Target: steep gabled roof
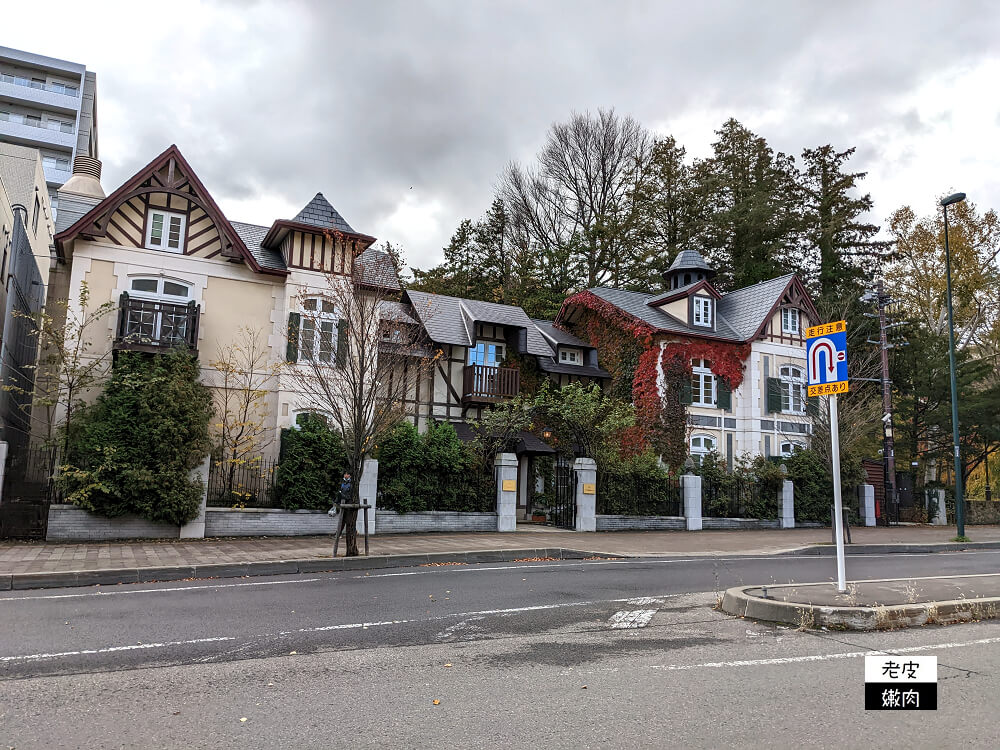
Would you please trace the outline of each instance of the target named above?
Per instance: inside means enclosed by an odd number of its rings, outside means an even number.
[[[408,290],[404,294],[430,337],[436,343],[470,346],[475,336],[475,322],[494,324],[525,330],[526,353],[538,356],[554,357],[554,351],[521,307]]]
[[[252,269],[259,272],[284,275],[288,272],[283,268],[262,266],[258,259],[247,247],[242,238],[225,216],[176,145],[172,144],[121,186],[94,207],[68,228],[54,236],[58,252],[62,255],[64,243],[81,236],[94,238],[106,236],[109,220],[121,205],[137,195],[161,192],[178,195],[202,208],[218,229],[223,247],[223,255],[242,258]],[[165,168],[169,171],[165,182],[155,175]],[[190,185],[190,190],[181,190],[185,185]]]
[[[802,282],[793,273],[740,289],[721,296],[716,305],[716,328],[714,332],[688,325],[656,306],[651,306],[650,301],[664,297],[601,287],[586,290],[618,308],[628,315],[647,324],[659,332],[704,338],[743,342],[749,341],[757,337],[779,307],[784,296],[790,294],[799,298],[814,320],[819,318]],[[564,315],[561,310],[559,320]]]
[[[390,256],[384,252],[370,247],[355,258],[354,264],[355,276],[355,282],[363,286],[376,287],[392,291],[399,291],[401,288],[397,271]]]
[[[585,349],[593,349],[591,345],[575,336],[559,328],[555,327],[554,321],[550,321],[537,319],[530,319],[540,331],[544,337],[554,344],[570,347]]]
[[[653,297],[648,300],[647,304],[651,306],[658,306],[679,298],[687,296],[697,291],[704,290],[710,295],[717,299],[723,297],[707,279],[703,279],[687,285],[670,290],[658,296]]]
[[[326,229],[332,229],[343,232],[357,234],[342,216],[329,202],[322,193],[318,192],[308,204],[291,220],[296,223],[306,224]]]

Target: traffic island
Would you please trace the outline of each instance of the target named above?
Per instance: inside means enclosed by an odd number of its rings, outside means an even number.
[[[848,583],[846,593],[838,592],[834,583],[794,584],[731,588],[724,593],[721,608],[726,614],[757,620],[790,624],[803,628],[820,628],[869,631],[938,624],[943,625],[997,618],[1000,607],[1000,574],[984,574],[944,577],[866,580]]]

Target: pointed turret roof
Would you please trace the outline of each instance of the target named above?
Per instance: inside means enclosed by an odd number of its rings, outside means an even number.
[[[306,224],[326,229],[331,229],[356,234],[355,230],[351,227],[338,211],[334,208],[320,191],[314,197],[292,220],[297,223]]]
[[[668,269],[667,273],[671,273],[676,271],[693,270],[699,270],[714,273],[715,269],[710,266],[704,258],[697,250],[690,249],[680,251]]]

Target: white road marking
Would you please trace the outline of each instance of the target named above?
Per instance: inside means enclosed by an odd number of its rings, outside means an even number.
[[[482,620],[484,616],[468,617],[451,625],[439,632],[434,638],[439,641],[444,641],[452,639],[459,631],[463,631],[475,629],[481,630],[469,624]]]
[[[657,610],[623,610],[614,613],[609,620],[611,629],[622,629],[643,628],[648,624]]]
[[[9,601],[41,600],[123,595],[154,593],[167,593],[226,588],[299,584],[319,581],[322,578],[309,578],[292,580],[249,582],[225,584],[212,584],[151,589],[122,589],[94,591],[83,593],[46,595],[24,596],[0,597],[0,602]]]
[[[699,669],[715,669],[722,668],[763,666],[825,661],[863,657],[870,654],[882,654],[893,655],[906,653],[927,652],[944,649],[950,649],[989,644],[1000,643],[1000,636],[963,642],[951,642],[881,650],[875,649],[860,651],[772,658],[764,659],[713,662],[685,665],[650,665],[650,669],[673,671],[683,671]]]
[[[28,655],[0,656],[0,662],[29,661],[58,658],[72,656],[100,654],[162,648],[180,645],[193,645],[207,643],[230,641],[236,640],[236,637],[212,637],[190,640],[143,644],[135,644],[71,651],[51,653],[41,653]]]
[[[638,597],[627,600],[627,604],[639,606],[657,604],[655,605],[660,605],[663,603],[661,599],[656,597]]]

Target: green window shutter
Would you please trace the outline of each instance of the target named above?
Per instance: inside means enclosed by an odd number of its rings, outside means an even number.
[[[717,378],[717,407],[728,412],[732,407],[732,392],[727,382],[721,378]]]
[[[680,391],[680,403],[686,405],[691,405],[693,400],[692,387],[692,383],[690,378],[686,378],[681,384]]]
[[[780,413],[782,409],[781,398],[781,382],[779,378],[767,378],[767,413]]]
[[[298,358],[298,344],[300,324],[300,313],[290,313],[288,318],[286,360],[289,362],[296,362]]]
[[[337,329],[336,367],[342,368],[346,365],[348,350],[348,338],[347,340],[348,322],[344,319],[338,320]]]

